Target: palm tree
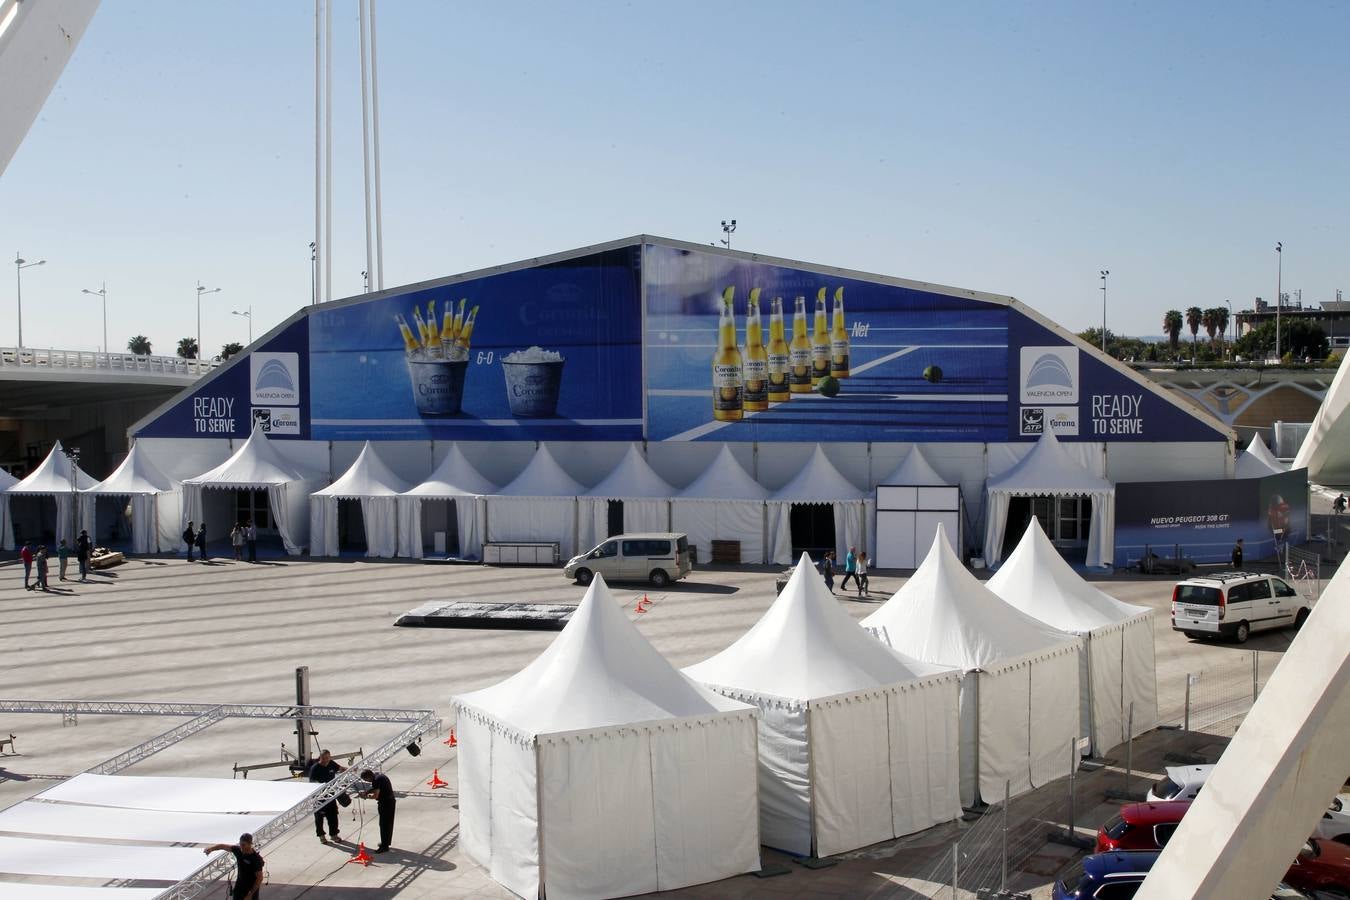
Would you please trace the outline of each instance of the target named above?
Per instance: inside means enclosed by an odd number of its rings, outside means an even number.
[[[1208,335],[1211,349],[1215,343],[1216,323],[1213,307],[1202,311],[1201,323]]]
[[[188,359],[192,359],[197,357],[198,348],[196,339],[192,337],[183,337],[178,343],[176,354],[181,358]]]
[[[143,356],[147,356],[152,354],[152,349],[150,340],[145,335],[137,335],[128,340],[127,348],[132,354]]]
[[[1183,317],[1181,312],[1176,310],[1168,310],[1163,317],[1163,329],[1167,336],[1171,351],[1175,354],[1178,350],[1179,338],[1183,325]]]
[[[231,342],[222,346],[220,353],[220,357],[222,361],[228,360],[243,350],[243,345],[237,342]]]
[[[1230,320],[1229,308],[1225,307],[1216,307],[1211,311],[1214,317],[1219,338],[1220,354],[1222,357],[1225,334],[1226,335]]]
[[[1195,359],[1195,349],[1198,332],[1203,320],[1204,315],[1202,310],[1196,306],[1191,306],[1185,312],[1185,320],[1193,339],[1192,363]]]

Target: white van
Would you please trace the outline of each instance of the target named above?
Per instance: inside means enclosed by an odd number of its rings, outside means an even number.
[[[1251,632],[1288,626],[1300,627],[1310,612],[1311,603],[1281,578],[1257,573],[1227,572],[1184,580],[1175,586],[1172,601],[1172,628],[1197,638],[1226,637],[1243,644]]]
[[[564,575],[582,585],[590,583],[595,574],[602,574],[607,581],[646,581],[658,588],[685,577],[694,570],[687,535],[680,533],[646,533],[619,535],[610,538],[588,552],[572,558],[564,568]]]

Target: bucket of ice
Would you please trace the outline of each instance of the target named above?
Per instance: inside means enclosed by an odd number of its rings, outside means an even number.
[[[524,350],[515,351],[502,358],[502,365],[511,414],[517,417],[551,417],[556,415],[563,368],[565,361],[561,354],[535,347]]]
[[[468,359],[442,359],[414,356],[407,359],[412,387],[418,411],[422,416],[444,416],[455,415],[460,412]]]

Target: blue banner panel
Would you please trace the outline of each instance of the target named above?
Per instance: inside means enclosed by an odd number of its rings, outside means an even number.
[[[678,248],[648,245],[645,258],[648,439],[676,441],[1005,441],[1008,433],[1008,310],[1003,305]],[[775,298],[782,298],[783,346],[772,352]],[[753,291],[759,314],[758,340],[753,340],[747,321]],[[803,298],[804,317],[794,326],[795,298]]]
[[[310,376],[315,387],[311,398],[312,434],[316,439],[635,440],[642,439],[640,250],[631,247],[316,311],[311,318]]]
[[[251,351],[209,376],[136,435],[148,437],[248,438],[256,423],[271,439],[308,439],[310,435],[307,408],[309,392],[308,339],[308,319],[301,318]]]
[[[1308,503],[1307,469],[1301,469],[1264,478],[1174,482],[1125,482],[1116,484],[1115,567],[1136,567],[1147,552],[1164,558],[1179,555],[1199,563],[1226,563],[1237,540],[1242,537],[1246,562],[1273,557],[1279,541],[1297,545],[1307,541]]]

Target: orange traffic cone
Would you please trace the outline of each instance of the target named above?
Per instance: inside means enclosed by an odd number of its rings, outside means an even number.
[[[447,782],[439,778],[438,769],[434,769],[433,778],[426,783],[432,789],[444,788],[449,786]]]
[[[359,845],[358,853],[349,859],[347,863],[356,863],[364,866],[368,866],[373,862],[373,858],[367,852],[363,841]]]
[[[643,606],[642,601],[638,601],[640,602],[634,606],[634,611],[639,614],[643,614],[647,612],[647,608]]]
[[[455,730],[451,728],[449,733],[449,737],[443,743],[450,747],[458,747],[458,742],[455,734]]]

